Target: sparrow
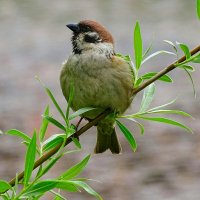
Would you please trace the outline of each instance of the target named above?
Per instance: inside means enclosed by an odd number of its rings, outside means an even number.
[[[88,20],[83,20],[78,23],[65,25],[72,31],[72,37],[71,39],[73,48],[72,53],[66,61],[62,65],[60,76],[60,84],[64,96],[68,101],[70,90],[70,84],[73,83],[74,89],[74,96],[70,107],[75,111],[85,107],[92,107],[97,109],[82,114],[85,119],[93,119],[106,109],[110,109],[114,112],[112,113],[123,114],[130,105],[133,99],[134,79],[134,74],[129,63],[115,54],[113,37],[109,31],[102,25],[96,21]],[[119,154],[121,151],[121,146],[117,137],[115,129],[115,118],[107,117],[97,123],[97,140],[94,152],[97,153],[101,153],[109,149],[114,154]]]

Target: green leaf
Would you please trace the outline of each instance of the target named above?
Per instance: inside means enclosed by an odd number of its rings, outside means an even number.
[[[196,63],[200,63],[200,54],[195,55],[197,56],[193,56],[191,62]]]
[[[134,87],[138,87],[143,81],[142,77],[141,79],[140,77],[136,82],[134,86]]]
[[[191,56],[188,46],[182,43],[177,42],[177,43],[180,47],[184,53],[186,57],[186,59],[189,59]]]
[[[6,133],[6,134],[13,135],[14,135],[21,138],[27,142],[30,143],[31,139],[29,136],[24,133],[20,131],[15,129],[10,129],[12,130],[8,130]]]
[[[196,0],[196,1],[197,15],[200,20],[200,0]]]
[[[138,115],[134,117],[142,119],[152,121],[163,123],[164,123],[172,125],[177,126],[186,130],[189,132],[193,133],[193,131],[188,127],[178,122],[167,118],[157,117],[146,117],[139,115]]]
[[[75,177],[81,173],[84,169],[88,163],[89,159],[90,159],[90,155],[87,156],[80,162],[69,169],[60,176],[60,179],[64,179],[66,180],[71,179]]]
[[[66,113],[66,119],[70,118],[69,117],[69,112],[72,102],[72,101],[74,97],[74,91],[75,93],[74,88],[74,82],[70,82],[70,88],[68,102]]]
[[[173,100],[165,104],[152,108],[153,109],[148,110],[148,112],[151,111],[158,110],[165,107],[170,105],[174,103],[176,100],[176,99]]]
[[[65,140],[63,139],[67,136],[64,134],[54,134],[45,141],[44,140],[43,146],[44,144],[43,149],[44,151],[48,151],[53,148],[59,145],[59,144],[63,144],[61,143]]]
[[[173,46],[171,47],[175,50],[176,54],[178,51],[176,46],[173,42],[168,40],[164,40],[164,42],[165,42],[171,46]]]
[[[95,199],[103,200],[103,199],[97,192],[92,189],[89,185],[82,181],[71,181],[73,184],[77,186],[82,188],[83,189],[88,193],[91,195],[95,196],[97,198]]]
[[[54,200],[68,200],[66,198],[61,195],[61,194],[56,192],[52,190],[49,191],[54,194],[55,194],[55,196]]]
[[[164,114],[175,114],[182,115],[188,117],[193,117],[191,115],[183,111],[177,110],[156,110],[152,111],[146,111],[148,112],[144,114],[157,114],[155,113]]]
[[[42,115],[43,117],[51,123],[59,128],[64,131],[66,131],[65,125],[64,127],[60,122],[59,122],[55,119],[49,116],[46,116]]]
[[[155,84],[153,83],[151,84],[147,87],[146,87],[144,91],[142,100],[139,112],[145,112],[147,110],[151,103],[154,97],[155,88]]]
[[[153,45],[153,44],[152,42],[146,50],[144,54],[143,55],[142,61],[144,58],[145,60],[145,58],[151,50]]]
[[[81,145],[78,139],[73,137],[72,136],[72,140],[77,148],[80,149],[81,149]]]
[[[38,78],[40,77],[36,77],[36,78],[41,84],[52,101],[58,111],[65,121],[66,121],[65,115],[64,114],[62,110],[56,100],[49,88],[47,88],[43,82]]]
[[[128,55],[123,55],[120,53],[116,53],[116,56],[123,59],[124,60],[129,63],[131,61],[131,57]]]
[[[35,130],[33,136],[26,153],[25,165],[24,174],[24,185],[26,186],[28,183],[32,173],[34,167],[34,163],[36,154],[36,132]]]
[[[48,191],[56,187],[58,183],[58,181],[56,180],[43,180],[45,181],[41,181],[27,188],[22,196],[24,198],[28,198],[36,196],[43,194]]]
[[[0,193],[4,193],[5,192],[11,188],[10,184],[4,180],[0,180]]]
[[[143,64],[149,60],[150,59],[160,54],[166,54],[177,55],[174,53],[169,51],[161,50],[162,51],[158,51],[150,55],[143,60],[142,63]]]
[[[136,120],[132,118],[127,118],[127,119],[132,121],[137,124],[140,129],[142,136],[144,133],[144,129],[145,131],[144,127],[145,126]],[[125,116],[124,115],[124,117],[125,117]]]
[[[177,67],[180,68],[187,70],[191,72],[194,72],[195,70],[192,66],[188,65],[181,65]]]
[[[44,138],[48,125],[49,121],[44,118],[43,118],[39,133],[40,142],[42,142]],[[49,116],[49,105],[46,106],[43,116],[44,115],[45,116]]]
[[[136,23],[134,31],[134,45],[135,55],[135,59],[136,69],[139,70],[142,60],[143,54],[143,47],[141,34],[139,22],[136,22]]]
[[[57,183],[56,188],[57,188],[69,191],[70,192],[79,192],[79,190],[75,185],[75,184],[70,181],[62,180],[58,180]]]
[[[131,133],[125,125],[120,122],[121,121],[116,120],[116,122],[121,131],[124,135],[131,147],[134,152],[135,152],[137,148],[137,144],[135,139]]]
[[[78,116],[82,115],[82,114],[95,109],[97,108],[86,107],[84,108],[82,108],[78,110],[71,115],[69,116],[69,120],[71,120],[77,117]]]
[[[141,77],[143,80],[152,78],[154,76],[158,73],[155,72],[151,72],[147,73]],[[160,80],[166,82],[173,82],[173,81],[168,75],[164,75],[157,80]]]
[[[196,92],[195,85],[191,74],[186,68],[185,71],[187,74],[192,84],[192,86],[195,99],[196,97]]]

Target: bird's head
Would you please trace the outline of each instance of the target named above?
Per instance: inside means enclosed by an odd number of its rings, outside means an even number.
[[[72,39],[73,51],[76,54],[80,54],[85,51],[89,50],[96,51],[104,53],[107,51],[114,52],[113,48],[114,46],[114,41],[112,36],[108,30],[103,26],[97,22],[96,21],[88,20],[83,20],[76,24],[70,24],[66,25],[73,33]]]

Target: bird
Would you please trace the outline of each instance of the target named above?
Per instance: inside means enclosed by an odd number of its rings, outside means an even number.
[[[97,108],[83,114],[83,117],[89,120],[93,119],[106,109],[110,109],[113,113],[122,114],[126,111],[131,104],[134,96],[133,94],[134,86],[134,73],[129,63],[115,53],[114,42],[113,36],[111,34],[105,27],[98,22],[93,20],[82,20],[79,22],[65,25],[72,31],[71,43],[72,41],[72,54],[63,62],[60,75],[60,83],[63,95],[68,100],[70,92],[70,84],[73,83],[74,91],[74,96],[71,104],[71,108],[76,111],[82,108],[88,107]],[[115,117],[107,117],[97,123],[97,139],[94,153],[102,153],[109,149],[114,154],[120,154],[121,150],[121,146],[116,133],[115,126]]]

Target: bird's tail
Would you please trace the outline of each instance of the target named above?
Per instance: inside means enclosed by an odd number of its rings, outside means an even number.
[[[121,151],[121,147],[116,134],[115,128],[113,123],[108,123],[102,122],[104,123],[99,123],[97,126],[97,141],[96,146],[94,152],[97,153],[102,153],[108,149],[114,154],[119,154]]]

